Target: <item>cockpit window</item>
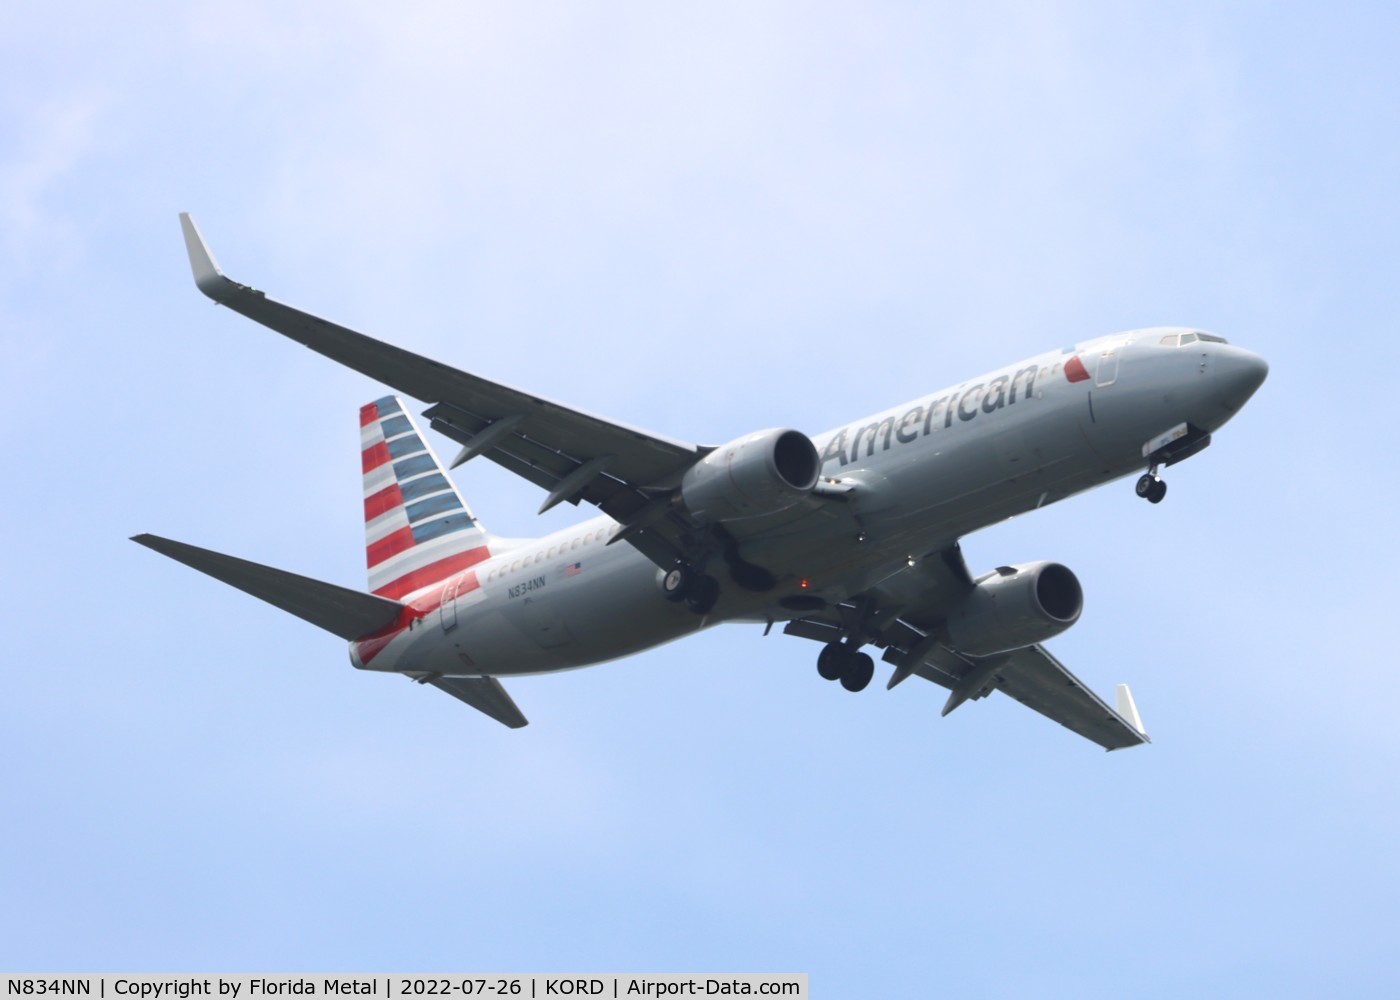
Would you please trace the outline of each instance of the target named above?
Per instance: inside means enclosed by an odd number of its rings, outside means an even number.
[[[1160,341],[1161,346],[1176,347],[1183,347],[1194,343],[1198,341],[1211,343],[1228,344],[1227,340],[1222,337],[1197,331],[1180,334],[1171,334],[1163,336]]]

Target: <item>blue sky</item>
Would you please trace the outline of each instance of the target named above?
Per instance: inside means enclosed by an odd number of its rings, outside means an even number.
[[[11,970],[806,970],[819,996],[1308,996],[1394,990],[1398,816],[1393,528],[1400,94],[1391,5],[1119,4],[412,5],[406,13],[367,3],[55,4],[14,11],[0,37],[0,314],[9,526],[0,586],[10,647],[0,679],[0,968]],[[510,684],[532,726],[507,732],[438,693],[350,670],[340,641],[129,543],[150,530],[347,585],[364,585],[356,410],[382,388],[207,302],[191,284],[175,215],[192,211],[228,273],[280,298],[456,365],[674,437],[713,443],[776,424],[817,432],[1052,346],[1132,327],[1182,323],[1219,332],[1271,361],[1270,381],[1205,454],[1171,470],[1165,504],[1141,504],[1127,480],[966,539],[972,569],[1045,557],[1066,561],[1085,584],[1085,615],[1050,647],[1099,692],[1129,680],[1155,744],[1109,756],[1001,697],[938,718],[941,692],[918,682],[852,697],[815,677],[813,644],[734,626],[596,669]],[[538,490],[477,462],[456,475],[482,521],[499,534],[535,534],[583,515],[570,508],[537,519]]]

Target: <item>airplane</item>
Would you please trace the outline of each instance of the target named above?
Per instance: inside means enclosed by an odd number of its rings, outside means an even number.
[[[717,447],[697,445],[630,427],[467,373],[295,309],[223,275],[190,215],[179,216],[196,286],[207,298],[424,403],[428,425],[462,447],[445,468],[398,395],[385,395],[359,410],[369,593],[327,583],[148,533],[133,540],[347,639],[354,668],[399,674],[446,692],[510,728],[528,723],[498,678],[571,669],[621,658],[724,622],[754,623],[818,643],[818,675],[856,693],[872,681],[875,649],[892,668],[887,690],[915,676],[949,690],[942,714],[999,691],[1109,751],[1149,742],[1130,690],[1118,684],[1113,708],[1089,689],[1043,646],[1081,617],[1083,589],[1071,569],[1053,560],[1003,565],[974,577],[963,559],[960,537],[1137,472],[1136,495],[1156,505],[1167,493],[1159,470],[1200,453],[1261,386],[1269,369],[1264,359],[1215,335],[1187,327],[1157,327],[1104,336],[1046,352],[811,437],[789,428],[759,430]],[[545,490],[541,513],[563,503],[587,503],[602,512],[590,520],[536,539],[497,538],[478,521],[447,473],[482,456]]]

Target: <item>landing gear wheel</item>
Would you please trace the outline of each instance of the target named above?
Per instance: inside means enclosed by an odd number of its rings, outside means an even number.
[[[850,657],[847,668],[840,677],[841,684],[847,691],[858,692],[864,689],[871,681],[874,671],[874,661],[870,655],[863,653],[858,653]]]
[[[1136,495],[1154,504],[1160,503],[1167,493],[1167,485],[1161,478],[1152,473],[1146,473],[1138,479],[1135,488]]]
[[[842,675],[845,662],[848,657],[845,647],[840,642],[833,642],[824,646],[817,659],[817,667],[819,675],[824,679],[830,681],[838,680]]]
[[[701,615],[708,614],[714,607],[718,599],[720,590],[718,581],[713,576],[704,575],[695,579],[686,598],[686,604],[692,612]]]
[[[667,600],[674,602],[680,602],[686,598],[694,585],[696,576],[694,572],[688,566],[678,565],[669,571],[662,580],[662,591]]]

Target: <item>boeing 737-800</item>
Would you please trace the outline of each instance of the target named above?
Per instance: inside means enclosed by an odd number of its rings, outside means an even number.
[[[561,503],[591,503],[601,516],[542,538],[510,541],[489,534],[468,507],[400,398],[389,394],[360,409],[369,594],[151,535],[134,540],[349,640],[351,662],[359,669],[400,673],[446,692],[510,727],[527,722],[497,678],[570,669],[617,659],[725,621],[759,623],[819,643],[818,674],[855,692],[866,688],[875,670],[872,648],[892,667],[889,689],[914,675],[949,690],[943,713],[998,690],[1111,751],[1148,741],[1126,684],[1111,707],[1077,680],[1043,645],[1079,619],[1083,592],[1073,572],[1054,561],[1007,565],[973,576],[959,549],[961,535],[1137,472],[1136,495],[1157,504],[1167,492],[1159,470],[1200,452],[1261,385],[1268,371],[1263,359],[1216,336],[1190,328],[1150,328],[1101,337],[1042,354],[811,437],[792,429],[759,430],[719,447],[698,446],[609,421],[435,362],[292,308],[223,275],[188,214],[180,216],[196,285],[208,298],[428,405],[428,425],[462,446],[449,468],[484,456],[545,490],[541,512]]]

